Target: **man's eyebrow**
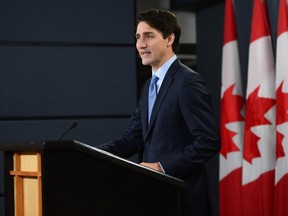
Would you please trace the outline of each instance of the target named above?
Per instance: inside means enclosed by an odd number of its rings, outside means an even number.
[[[155,34],[153,32],[145,32],[141,33],[144,35]],[[137,37],[138,35],[138,38],[141,34],[140,33],[136,33],[135,36]]]

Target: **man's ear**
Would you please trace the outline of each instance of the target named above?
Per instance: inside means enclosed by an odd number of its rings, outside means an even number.
[[[167,47],[172,46],[173,43],[175,39],[175,36],[173,32],[172,34],[170,34],[167,38]]]

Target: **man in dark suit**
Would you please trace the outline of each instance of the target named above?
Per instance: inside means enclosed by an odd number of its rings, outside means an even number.
[[[150,99],[149,91],[150,79],[144,85],[139,103],[131,118],[127,132],[119,139],[97,146],[100,148],[122,157],[127,158],[138,152],[143,153],[143,160],[142,165],[181,179],[185,180],[185,188],[181,193],[181,207],[182,215],[189,215],[204,216],[209,215],[209,195],[207,185],[204,163],[219,152],[220,146],[218,134],[218,125],[212,108],[210,96],[205,83],[199,74],[182,64],[177,58],[175,54],[178,49],[181,31],[176,19],[175,15],[167,11],[153,9],[142,13],[137,16],[136,47],[144,65],[151,65],[153,75],[157,76],[156,87],[157,96],[152,110],[150,115],[148,107],[152,105]]]

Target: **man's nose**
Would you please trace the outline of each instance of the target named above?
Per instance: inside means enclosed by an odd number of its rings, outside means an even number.
[[[140,48],[146,48],[147,46],[147,45],[146,41],[140,38],[140,39],[137,40],[137,47]]]

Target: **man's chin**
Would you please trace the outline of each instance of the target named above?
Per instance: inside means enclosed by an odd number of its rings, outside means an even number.
[[[151,62],[150,61],[145,59],[144,61],[142,58],[142,64],[145,65],[151,65]]]

